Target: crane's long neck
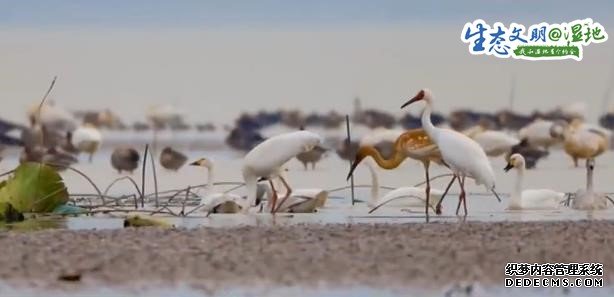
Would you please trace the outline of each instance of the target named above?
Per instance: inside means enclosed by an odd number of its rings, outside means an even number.
[[[436,134],[437,136],[437,128],[432,124],[431,117],[432,109],[432,105],[430,101],[426,101],[426,104],[422,112],[421,119],[422,126],[426,133],[433,139],[433,143],[437,141]]]
[[[521,199],[523,183],[525,171],[525,169],[521,167],[522,168],[517,168],[517,174],[516,179],[513,190],[511,194],[510,200],[509,204],[510,208],[520,208],[521,204]]]
[[[401,144],[395,143],[393,154],[390,159],[386,159],[382,156],[378,150],[373,147],[369,146],[365,146],[360,148],[357,155],[364,158],[369,156],[372,157],[379,167],[386,169],[393,169],[398,167],[403,161],[406,157],[402,149]]]
[[[367,161],[366,159],[366,164],[370,172],[371,178],[371,195],[369,199],[367,204],[369,208],[375,207],[379,198],[379,179],[373,163],[373,160],[369,159]]]

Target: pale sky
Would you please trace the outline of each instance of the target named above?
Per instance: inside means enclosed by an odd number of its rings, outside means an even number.
[[[614,48],[610,41],[585,47],[583,61],[546,61],[534,62],[498,59],[490,56],[471,56],[459,36],[465,22],[480,18],[490,21],[519,22],[528,26],[542,21],[564,22],[589,16],[609,29],[614,7],[611,1],[541,1],[539,5],[531,1],[432,1],[427,3],[402,1],[129,1],[0,1],[0,99],[4,103],[0,109],[0,117],[25,122],[23,112],[29,103],[40,100],[54,74],[60,77],[51,98],[70,109],[110,108],[131,121],[142,117],[147,106],[160,103],[174,103],[185,111],[191,120],[228,122],[241,111],[280,107],[324,111],[331,109],[350,112],[352,99],[356,96],[363,98],[364,105],[376,107],[400,114],[399,105],[420,88],[429,87],[436,97],[435,108],[444,111],[464,106],[489,111],[507,106],[511,76],[515,74],[518,88],[516,104],[519,110],[542,109],[569,102],[584,100],[589,104],[591,114],[597,114],[613,67]]]

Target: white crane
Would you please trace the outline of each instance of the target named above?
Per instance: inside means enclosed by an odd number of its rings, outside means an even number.
[[[565,198],[565,193],[559,192],[549,189],[532,189],[522,190],[525,171],[525,161],[522,155],[518,154],[513,154],[509,159],[507,166],[503,169],[507,172],[514,167],[517,172],[516,182],[507,208],[509,210],[557,210]]]
[[[253,206],[256,200],[257,183],[259,178],[267,178],[273,191],[273,196],[271,200],[271,208],[272,212],[276,212],[277,193],[272,182],[272,178],[279,178],[286,189],[285,195],[281,202],[282,203],[291,195],[292,190],[281,174],[282,166],[298,154],[312,150],[315,146],[320,145],[322,141],[321,137],[313,132],[302,130],[282,134],[271,137],[259,144],[245,155],[242,171],[247,190],[247,201],[249,206]]]
[[[432,104],[433,98],[429,89],[423,89],[415,96],[400,107],[403,108],[415,102],[422,101],[426,103],[421,116],[421,122],[424,129],[433,142],[438,146],[444,161],[458,178],[461,191],[459,198],[459,204],[457,208],[457,215],[460,207],[460,202],[462,202],[464,207],[465,215],[467,215],[465,187],[465,177],[473,178],[477,184],[484,185],[490,191],[494,193],[495,183],[495,177],[487,156],[481,146],[476,142],[464,134],[448,129],[435,127],[431,121]]]

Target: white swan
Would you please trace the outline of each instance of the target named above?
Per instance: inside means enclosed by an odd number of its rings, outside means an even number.
[[[375,167],[374,161],[370,158],[368,158],[365,163],[370,172],[371,178],[371,195],[366,205],[373,210],[377,209],[385,204],[390,206],[416,208],[424,208],[426,203],[425,190],[424,188],[416,187],[400,187],[390,191],[380,198],[379,195],[379,179]],[[443,195],[443,191],[436,189],[431,189],[429,202],[433,208],[439,203]]]
[[[205,167],[208,171],[207,186],[203,197],[201,201],[202,210],[209,213],[238,213],[247,206],[247,200],[238,195],[229,193],[217,192],[214,191],[214,167],[212,162],[206,158],[202,158],[192,163],[189,165],[196,166]]]
[[[510,158],[508,164],[504,169],[506,172],[513,168],[517,169],[517,177],[514,189],[513,189],[507,210],[551,210],[558,209],[565,198],[565,193],[555,191],[548,189],[536,189],[522,190],[524,174],[525,172],[525,161],[521,154],[513,154]]]

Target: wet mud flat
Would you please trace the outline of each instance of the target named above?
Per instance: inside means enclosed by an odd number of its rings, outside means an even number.
[[[614,255],[611,251],[614,240],[614,221],[580,221],[576,222],[507,222],[487,223],[483,222],[408,224],[349,224],[272,226],[186,229],[134,228],[111,230],[51,230],[23,233],[13,231],[0,233],[0,278],[11,286],[61,289],[90,286],[146,287],[151,286],[185,286],[212,292],[221,288],[255,286],[263,287],[294,286],[308,287],[361,285],[378,288],[411,287],[436,288],[460,282],[477,282],[484,285],[503,286],[505,264],[509,262],[545,263],[598,262],[604,264],[604,285],[610,284],[614,277],[608,270],[614,266]]]

